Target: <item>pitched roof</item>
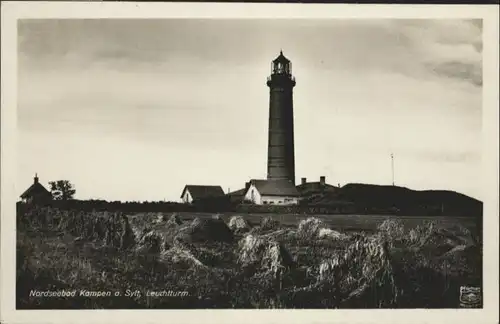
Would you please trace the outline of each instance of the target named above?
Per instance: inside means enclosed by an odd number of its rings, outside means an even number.
[[[31,196],[39,194],[49,194],[50,196],[50,193],[43,185],[38,182],[35,182],[19,197],[24,198]]]
[[[228,193],[229,196],[242,196],[246,193],[246,189],[244,188]]]
[[[272,196],[293,196],[295,197],[300,195],[293,183],[287,180],[260,180],[254,179],[250,181],[253,186],[255,186],[261,195]]]
[[[183,190],[181,195],[181,199],[183,197],[187,189],[190,193],[193,199],[198,199],[211,197],[215,197],[224,196],[225,194],[221,186],[205,185],[186,185]]]
[[[340,188],[326,183],[322,185],[321,182],[308,182],[304,184],[300,184],[296,186],[297,190],[302,193],[304,192],[315,191],[323,191],[327,190],[331,191]]]

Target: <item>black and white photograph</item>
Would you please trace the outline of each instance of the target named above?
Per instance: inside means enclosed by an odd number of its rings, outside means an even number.
[[[93,18],[17,18],[15,35],[16,88],[14,160],[8,190],[12,192],[15,215],[9,215],[15,228],[15,278],[15,310],[84,310],[317,309],[328,310],[405,309],[484,309],[485,225],[486,214],[484,178],[484,56],[483,18],[471,16],[467,18],[264,18],[143,17]]]

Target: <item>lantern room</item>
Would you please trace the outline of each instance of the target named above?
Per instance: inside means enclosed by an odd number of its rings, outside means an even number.
[[[292,66],[290,61],[283,55],[282,51],[280,51],[280,55],[274,60],[272,62],[271,66],[272,74],[285,74],[290,75],[292,72]]]

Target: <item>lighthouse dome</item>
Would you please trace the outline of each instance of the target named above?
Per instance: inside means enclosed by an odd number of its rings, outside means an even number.
[[[275,59],[272,61],[275,63],[288,63],[291,61],[287,59],[283,54],[282,50],[281,49],[279,56]]]

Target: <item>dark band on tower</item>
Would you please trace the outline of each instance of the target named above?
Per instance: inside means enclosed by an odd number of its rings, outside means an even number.
[[[268,161],[267,178],[271,180],[288,180],[295,184],[294,138],[293,103],[293,88],[296,83],[291,70],[292,64],[280,51],[280,55],[272,62],[271,70],[271,74],[268,78],[267,83],[270,89],[269,124],[268,151]]]

